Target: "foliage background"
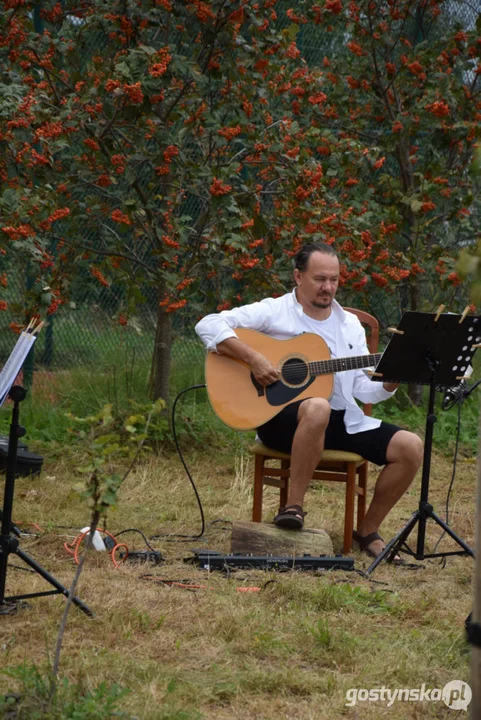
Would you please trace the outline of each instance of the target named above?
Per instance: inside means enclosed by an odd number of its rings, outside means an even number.
[[[290,257],[301,242],[312,238],[334,243],[344,257],[342,301],[374,312],[383,328],[396,323],[405,308],[434,310],[442,300],[453,311],[461,311],[469,300],[454,266],[458,250],[475,244],[479,212],[476,176],[468,174],[479,125],[478,77],[481,47],[475,9],[468,3],[450,1],[343,3],[339,1],[175,2],[109,3],[108,13],[102,2],[8,2],[2,14],[0,136],[3,151],[0,233],[3,323],[15,328],[34,312],[48,319],[25,372],[37,367],[36,388],[52,385],[50,370],[92,365],[104,373],[143,365],[146,384],[151,361],[167,394],[169,356],[179,365],[200,365],[202,354],[191,327],[202,313],[290,288]],[[15,339],[3,332],[0,351],[6,358]]]

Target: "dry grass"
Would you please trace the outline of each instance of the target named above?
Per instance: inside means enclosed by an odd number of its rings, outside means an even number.
[[[415,562],[417,569],[395,568],[383,563],[368,580],[354,573],[311,574],[239,571],[228,576],[207,573],[182,561],[197,547],[229,551],[230,535],[228,522],[209,524],[218,517],[230,521],[250,519],[252,465],[250,457],[191,452],[187,459],[200,492],[208,526],[204,539],[187,542],[152,541],[167,559],[160,567],[125,564],[116,570],[105,554],[93,553],[82,576],[77,594],[96,612],[91,620],[75,608],[71,609],[61,663],[62,674],[90,689],[103,680],[129,688],[131,693],[120,703],[123,711],[141,720],[250,719],[320,720],[341,716],[355,719],[449,717],[456,714],[442,703],[364,703],[352,708],[345,707],[345,692],[350,688],[440,687],[454,679],[468,680],[469,651],[464,638],[463,622],[472,606],[471,580],[473,565],[471,558],[451,558],[443,570],[438,561]],[[37,523],[43,530],[37,538],[22,539],[21,547],[64,583],[69,584],[75,567],[63,547],[77,532],[57,526],[80,528],[88,523],[88,511],[73,490],[76,481],[69,461],[45,463],[41,479],[19,478],[15,489],[14,519],[17,524]],[[176,457],[153,458],[129,477],[122,488],[119,507],[108,519],[111,532],[136,526],[148,535],[174,533],[196,534],[201,526],[193,492]],[[16,615],[0,618],[1,667],[33,662],[44,668],[52,653],[64,602],[60,596],[34,599]],[[308,526],[326,528],[338,550],[342,543],[343,506],[341,487],[313,487],[308,498]],[[451,523],[459,535],[472,545],[474,536],[475,464],[464,461],[459,467],[450,510]],[[452,469],[444,458],[433,458],[430,498],[440,516]],[[384,535],[391,538],[418,506],[419,479],[385,523]],[[41,577],[8,568],[7,594],[47,590]],[[161,579],[194,581],[201,588],[190,590],[153,581]],[[277,508],[277,495],[268,489],[265,502],[266,520]],[[145,547],[137,534],[122,535],[133,550]],[[433,523],[428,524],[428,542],[431,546],[440,533]],[[0,691],[12,689],[12,680],[0,675]],[[237,592],[244,586],[260,586],[261,592]],[[367,567],[368,561],[355,553],[357,568]],[[452,543],[443,540],[443,550]]]

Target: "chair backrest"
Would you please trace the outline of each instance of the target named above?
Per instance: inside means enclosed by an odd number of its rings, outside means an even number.
[[[348,307],[344,307],[345,311],[352,313],[357,316],[361,323],[365,328],[368,347],[371,354],[377,353],[379,341],[379,324],[376,318],[372,315],[364,311]],[[364,404],[364,411],[366,415],[371,415],[372,411],[372,404]]]

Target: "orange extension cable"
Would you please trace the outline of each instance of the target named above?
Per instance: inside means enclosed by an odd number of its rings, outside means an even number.
[[[129,553],[127,544],[122,543],[118,543],[115,537],[107,531],[98,527],[97,531],[107,536],[114,542],[114,546],[109,553],[114,567],[117,568],[127,559]],[[90,527],[87,530],[79,534],[71,543],[65,542],[64,547],[67,552],[74,557],[76,563],[79,564],[79,557],[78,557],[81,545],[84,539],[90,532]],[[121,561],[117,562],[115,555],[120,548],[125,549],[125,554]]]

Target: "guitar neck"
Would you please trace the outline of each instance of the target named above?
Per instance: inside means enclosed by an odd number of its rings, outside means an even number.
[[[321,375],[373,366],[376,366],[382,356],[382,353],[333,359],[322,361],[316,361],[308,363],[309,370],[311,375]]]

